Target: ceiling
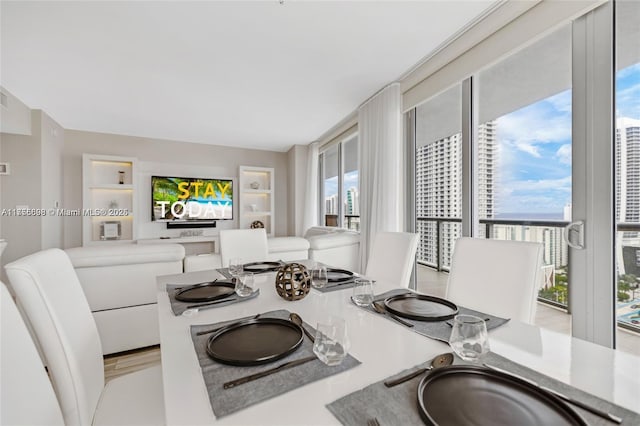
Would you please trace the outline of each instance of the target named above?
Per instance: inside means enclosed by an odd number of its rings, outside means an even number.
[[[1,2],[0,84],[30,107],[44,110],[65,128],[182,141],[282,151],[294,144],[306,144],[315,140],[358,107],[367,98],[388,83],[396,79],[494,3],[490,1],[334,2],[307,2],[287,0],[282,5],[277,1],[239,2],[152,2]]]

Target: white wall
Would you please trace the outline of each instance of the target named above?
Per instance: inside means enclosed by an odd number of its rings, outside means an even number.
[[[56,201],[62,199],[62,183],[61,154],[64,134],[60,125],[40,110],[31,110],[31,135],[0,134],[0,143],[3,161],[10,162],[12,174],[0,177],[0,196],[2,208],[13,209],[19,206],[27,206],[31,209],[38,209],[54,207]],[[15,216],[3,215],[0,219],[0,238],[7,239],[8,245],[2,256],[2,265],[45,248],[62,247],[62,219],[54,216]],[[2,275],[5,280],[4,269]]]
[[[150,175],[171,175],[189,177],[220,177],[233,178],[237,183],[238,167],[242,165],[271,167],[275,168],[275,236],[287,235],[288,211],[287,207],[288,199],[288,174],[287,153],[244,149],[212,145],[199,144],[72,130],[66,129],[63,153],[64,181],[64,208],[71,209],[82,208],[82,153],[128,156],[135,157],[139,160],[137,176],[138,187],[137,210],[141,212],[138,217],[138,238],[156,238],[162,236],[177,236],[181,230],[167,230],[164,224],[151,223]],[[80,217],[65,217],[64,222],[64,248],[80,246],[82,242],[82,226]],[[216,234],[218,229],[237,227],[237,200],[234,204],[234,221],[218,221],[217,228],[204,231],[208,234]]]
[[[307,157],[308,146],[304,145],[295,145],[288,151],[289,183],[289,216],[288,231],[289,235],[303,236],[304,231],[303,226],[304,208],[306,187]]]
[[[41,203],[41,208],[56,208],[63,202],[63,187],[62,154],[64,139],[64,129],[56,122],[44,113],[41,113],[40,131],[41,139]],[[41,241],[42,249],[63,247],[63,217],[48,214],[42,218],[42,228]]]
[[[0,106],[0,132],[10,134],[31,135],[31,110],[23,103],[4,88],[0,86],[0,92],[6,96],[6,106]]]

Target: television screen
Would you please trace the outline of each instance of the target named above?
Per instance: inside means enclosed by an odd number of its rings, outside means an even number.
[[[209,221],[233,219],[233,196],[232,179],[213,179],[191,178],[168,177],[152,176],[152,221],[178,221],[203,220]]]

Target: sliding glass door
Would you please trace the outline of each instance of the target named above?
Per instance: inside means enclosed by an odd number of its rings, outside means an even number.
[[[615,137],[615,206],[616,232],[615,238],[616,276],[617,289],[616,293],[617,347],[630,352],[640,344],[640,265],[640,2],[623,1],[616,3],[616,48],[615,105],[616,116]]]
[[[465,236],[540,242],[544,248],[544,263],[539,292],[538,324],[588,341],[640,354],[640,3],[632,1],[609,2],[531,42],[496,63],[480,66],[476,74],[431,98],[407,113],[408,141],[415,144],[415,227],[422,236],[418,253],[418,290],[426,275],[427,287],[432,290],[435,272],[425,273],[426,266],[435,271],[448,271],[455,238]],[[446,286],[446,279],[440,279],[441,287]]]

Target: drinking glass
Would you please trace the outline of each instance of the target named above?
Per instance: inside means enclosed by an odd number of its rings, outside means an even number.
[[[475,316],[467,315],[457,315],[454,319],[449,343],[454,352],[460,356],[463,360],[477,362],[489,351],[489,344],[486,326],[484,319]]]
[[[236,275],[235,284],[235,291],[238,296],[242,297],[246,297],[252,294],[253,292],[254,278],[254,274],[250,272],[241,272]]]
[[[355,304],[359,306],[368,306],[372,304],[374,299],[373,291],[372,286],[372,281],[368,279],[360,278],[355,280],[355,285],[353,288],[353,292],[352,299]]]
[[[314,354],[325,364],[331,366],[337,365],[341,363],[348,353],[349,343],[345,320],[339,317],[331,316],[326,321],[317,324],[315,340],[313,350]]]
[[[240,258],[231,258],[229,262],[229,273],[234,277],[243,272],[243,266],[242,259]]]
[[[327,272],[327,268],[323,266],[317,265],[315,269],[312,272],[312,286],[316,288],[322,288],[326,286],[328,281]]]

